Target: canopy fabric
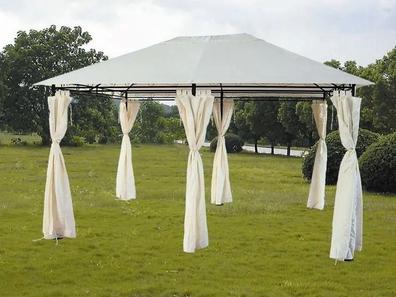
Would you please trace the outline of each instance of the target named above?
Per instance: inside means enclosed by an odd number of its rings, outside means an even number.
[[[116,195],[119,199],[124,200],[130,200],[136,198],[136,192],[134,176],[132,162],[132,150],[129,135],[135,121],[140,105],[138,101],[131,100],[127,101],[121,101],[119,105],[119,119],[123,135],[118,165],[116,181]]]
[[[336,108],[341,142],[347,151],[342,160],[339,171],[334,208],[330,257],[334,259],[342,261],[352,259],[355,251],[360,251],[362,247],[362,229],[363,223],[362,218],[363,214],[362,199],[362,188],[357,156],[355,148],[357,142],[359,126],[361,98],[351,96],[351,93],[336,92],[331,99]]]
[[[176,97],[176,102],[185,131],[189,147],[189,151],[187,171],[184,232],[183,248],[185,252],[192,253],[197,249],[207,247],[209,242],[206,217],[204,176],[202,160],[199,151],[205,141],[206,131],[212,111],[214,98],[208,90],[198,90],[196,96],[193,96],[190,91],[184,90],[179,90]]]
[[[53,96],[48,98],[50,135],[52,142],[49,155],[45,190],[43,222],[43,234],[45,239],[50,239],[67,237],[76,238],[76,233],[71,194],[68,176],[63,156],[60,147],[60,143],[65,134],[67,129],[68,107],[71,101],[71,98],[68,91],[59,91]]]
[[[217,101],[213,103],[213,118],[218,134],[216,151],[214,156],[213,165],[211,189],[211,204],[221,205],[227,203],[232,202],[232,196],[229,175],[229,170],[226,146],[225,138],[225,134],[229,128],[233,112],[234,104],[234,100],[225,100],[222,107],[221,102]]]
[[[301,85],[326,84],[354,84],[358,86],[371,84],[371,82],[325,65],[279,47],[248,34],[233,34],[231,35],[178,37],[164,42],[77,70],[54,77],[40,82],[35,85],[56,85],[57,87],[78,84],[94,86],[99,85],[109,85],[128,86],[132,84],[150,86],[167,84],[178,85],[204,84],[217,85],[221,83],[231,85],[258,84],[271,84],[284,85],[297,84]]]
[[[317,142],[315,158],[310,187],[307,205],[308,208],[314,208],[322,210],[324,208],[325,200],[326,169],[327,165],[327,148],[325,140],[326,135],[327,117],[327,103],[323,101],[314,101],[311,106],[315,121],[319,138],[318,142]]]

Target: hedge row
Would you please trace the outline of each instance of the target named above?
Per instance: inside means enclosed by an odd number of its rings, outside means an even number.
[[[363,187],[367,190],[382,192],[387,192],[396,193],[396,133],[385,136],[381,136],[365,129],[360,129],[356,150],[359,161],[359,165]],[[326,140],[328,152],[328,156],[326,178],[326,184],[334,184],[337,182],[339,167],[346,150],[342,146],[338,131],[334,131],[327,136]],[[315,144],[304,158],[302,168],[303,177],[307,180],[311,179],[316,150]]]
[[[339,167],[342,159],[345,153],[345,149],[342,144],[340,138],[338,131],[333,131],[327,135],[326,140],[328,155],[326,178],[326,184],[334,184],[337,182],[338,174]],[[358,140],[356,148],[357,156],[360,157],[367,148],[370,145],[374,143],[379,139],[379,135],[373,132],[363,129],[359,129],[359,135]],[[315,144],[304,158],[302,167],[302,171],[303,175],[306,180],[310,180],[312,176],[313,167],[315,158],[316,150],[316,146]]]

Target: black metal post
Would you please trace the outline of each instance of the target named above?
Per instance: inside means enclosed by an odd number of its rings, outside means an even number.
[[[125,93],[126,106],[126,110],[128,110],[128,94],[126,91]]]
[[[54,96],[55,96],[56,90],[56,88],[54,84],[52,84],[51,87],[51,95]]]
[[[352,96],[355,96],[356,94],[356,84],[352,84],[352,91],[351,89]]]
[[[220,97],[220,104],[221,118],[221,122],[223,118],[223,112],[224,96],[223,91],[222,84],[220,84],[221,88]]]
[[[196,96],[196,85],[194,82],[192,85],[192,95],[195,96]]]

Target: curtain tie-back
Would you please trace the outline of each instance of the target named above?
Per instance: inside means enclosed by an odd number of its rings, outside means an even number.
[[[59,145],[61,141],[61,139],[52,139],[52,144],[58,144]]]

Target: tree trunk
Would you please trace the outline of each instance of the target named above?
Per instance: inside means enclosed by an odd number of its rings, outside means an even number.
[[[291,150],[291,144],[288,144],[287,149],[287,156],[290,156]]]
[[[255,139],[255,153],[258,154],[258,139]]]

